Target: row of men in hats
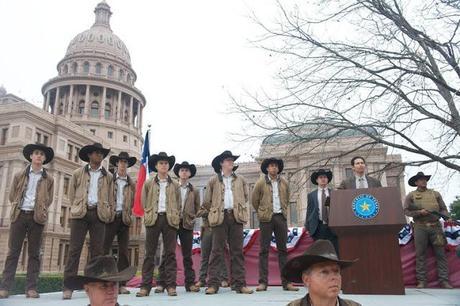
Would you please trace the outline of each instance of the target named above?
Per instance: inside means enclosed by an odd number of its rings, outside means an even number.
[[[198,291],[205,278],[196,284],[191,259],[191,247],[193,236],[193,222],[196,217],[203,217],[203,223],[211,228],[209,239],[212,246],[209,258],[203,266],[209,263],[206,294],[216,294],[222,284],[222,262],[224,247],[228,243],[231,256],[232,289],[239,293],[253,293],[252,289],[246,288],[243,251],[243,224],[248,221],[248,188],[245,179],[236,173],[234,163],[238,156],[226,151],[213,158],[212,165],[216,173],[211,177],[207,185],[203,207],[199,206],[198,194],[189,181],[196,172],[196,167],[185,162],[175,165],[175,158],[162,152],[149,157],[149,166],[157,173],[145,183],[142,192],[142,203],[145,212],[144,221],[146,229],[146,252],[142,270],[142,287],[136,296],[148,296],[152,286],[155,253],[158,245],[159,235],[163,235],[164,251],[157,292],[167,291],[169,295],[176,295],[176,272],[175,249],[176,235],[180,239],[183,252],[187,291]],[[86,234],[90,234],[90,256],[94,257],[109,252],[115,234],[120,246],[118,268],[123,271],[128,265],[127,247],[134,191],[134,184],[125,170],[136,163],[136,159],[125,153],[110,158],[110,162],[118,168],[113,177],[102,165],[102,160],[111,152],[98,143],[82,147],[79,157],[88,164],[74,171],[70,182],[69,197],[71,204],[71,231],[69,255],[64,274],[64,280],[77,274],[79,260]],[[15,176],[10,194],[11,210],[11,225],[8,255],[0,289],[0,297],[6,297],[14,277],[23,240],[26,235],[30,241],[26,297],[38,297],[36,286],[39,268],[39,253],[41,236],[53,195],[53,179],[42,166],[53,159],[53,149],[40,145],[32,144],[24,147],[24,156],[32,163]],[[282,159],[270,158],[262,161],[261,170],[265,175],[255,184],[252,196],[252,204],[258,215],[261,230],[258,291],[266,291],[268,283],[268,253],[271,237],[274,232],[277,243],[280,271],[285,266],[287,258],[286,242],[287,232],[286,212],[289,201],[289,187],[287,181],[280,175],[284,165]],[[406,213],[411,215],[419,226],[415,228],[415,236],[426,243],[431,242],[435,248],[439,243],[431,239],[439,237],[434,221],[427,218],[424,205],[431,205],[429,209],[437,209],[432,202],[436,200],[438,211],[447,212],[439,194],[426,188],[426,182],[429,177],[421,175],[411,178],[410,183],[418,184],[417,190],[409,195],[406,201]],[[330,171],[320,170],[313,173],[311,180],[320,187],[308,195],[308,206],[306,225],[313,239],[330,239],[337,250],[337,238],[327,225],[329,209],[328,198],[332,190],[327,187],[333,175]],[[366,167],[364,157],[354,157],[351,162],[354,175],[341,183],[339,188],[357,188],[380,187],[379,181],[365,174]],[[417,251],[417,275],[419,282],[424,282],[424,252]],[[444,287],[449,286],[442,263],[438,273]],[[282,277],[283,288],[287,290],[298,290],[288,280]],[[72,289],[64,285],[63,299],[71,299]],[[173,168],[180,181],[173,180],[168,173]],[[446,256],[438,248],[436,252],[439,262]],[[119,293],[129,293],[122,285]],[[432,199],[425,198],[423,194],[433,194]]]
[[[417,288],[424,288],[427,284],[427,276],[425,260],[428,247],[432,245],[437,261],[438,277],[442,288],[451,289],[452,287],[449,282],[447,258],[444,249],[447,241],[438,215],[431,213],[436,212],[448,216],[447,208],[439,192],[427,188],[427,183],[431,176],[420,172],[408,179],[408,184],[416,189],[407,195],[404,202],[404,214],[413,218],[413,224],[416,255],[416,270]],[[329,170],[321,169],[311,174],[311,182],[319,187],[308,194],[307,213],[305,223],[306,228],[313,239],[329,239],[338,253],[338,237],[328,225],[329,220],[330,198],[332,189],[328,186],[334,174]],[[366,174],[366,163],[364,158],[356,155],[351,161],[353,175],[341,182],[338,188],[343,189],[377,188],[382,186],[380,181]]]

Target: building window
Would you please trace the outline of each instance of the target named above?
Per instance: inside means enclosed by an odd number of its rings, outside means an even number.
[[[73,145],[69,144],[67,146],[67,158],[68,160],[72,160],[73,149]]]
[[[97,118],[99,114],[99,103],[97,101],[93,101],[91,105],[91,117],[95,117]]]
[[[109,119],[111,116],[111,105],[108,103],[106,103],[105,106],[105,119]]]
[[[67,211],[65,206],[61,206],[61,208],[60,223],[61,227],[65,227],[66,217],[66,211]]]
[[[110,139],[114,138],[113,137],[113,132],[112,131],[108,131],[107,137]]]
[[[127,142],[128,138],[126,135],[123,135],[123,142]]]
[[[97,63],[95,69],[96,74],[101,74],[102,68],[102,67],[101,63]]]
[[[352,168],[345,168],[345,174],[346,178],[348,178],[353,176],[353,173]]]
[[[125,110],[124,115],[124,121],[127,122],[129,121],[129,115],[128,110]]]
[[[123,80],[124,74],[124,72],[121,68],[119,71],[119,80]]]
[[[78,163],[79,159],[79,154],[80,148],[76,147],[75,148],[74,162]]]
[[[111,65],[109,65],[107,71],[107,75],[110,77],[114,76],[113,75],[113,66]]]
[[[69,66],[65,65],[63,67],[63,74],[68,74],[68,67]]]
[[[73,74],[76,74],[78,70],[78,65],[75,61],[72,66],[72,70]]]
[[[90,131],[94,136],[96,134],[96,130],[94,129],[90,129]]]
[[[69,185],[70,179],[69,177],[64,177],[63,192],[66,197],[68,194]]]
[[[0,141],[0,145],[5,145],[7,139],[8,129],[9,128],[2,128],[1,132]]]
[[[35,139],[36,143],[41,143],[41,135],[42,137],[41,133],[37,132],[36,131],[36,135]]]
[[[135,138],[134,142],[134,146],[138,147],[137,146],[137,140]]]
[[[129,73],[127,76],[127,81],[130,85],[131,83],[131,76]]]
[[[295,202],[290,202],[289,206],[290,208],[290,225],[293,226],[297,225],[298,220],[297,211],[297,203]]]
[[[83,72],[85,73],[89,73],[90,66],[89,62],[84,62],[83,67]]]
[[[85,101],[84,100],[80,100],[79,105],[79,114],[82,115],[84,114],[85,105]]]
[[[46,146],[48,146],[49,136],[45,135],[43,135],[43,144]]]

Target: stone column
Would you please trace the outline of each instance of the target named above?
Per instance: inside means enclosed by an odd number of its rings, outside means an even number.
[[[0,184],[0,199],[2,204],[0,207],[0,215],[1,217],[0,222],[0,226],[5,226],[5,216],[7,216],[9,212],[7,211],[9,206],[9,201],[6,192],[6,184],[8,179],[13,179],[8,177],[8,172],[10,164],[10,163],[11,162],[7,161],[3,164],[2,170],[2,174]]]
[[[141,116],[141,105],[140,101],[137,101],[137,126],[139,133],[141,129],[140,121],[141,122],[140,120]]]
[[[118,91],[118,100],[117,113],[116,117],[117,116],[116,120],[118,123],[122,122],[122,92],[120,91]]]
[[[67,117],[70,117],[72,115],[74,107],[73,94],[74,84],[70,85],[70,89],[68,98],[67,111]]]
[[[58,114],[58,110],[60,105],[59,99],[60,91],[60,87],[57,87],[56,90],[55,102],[54,103],[53,114],[56,115]]]
[[[100,118],[102,121],[105,117],[105,112],[106,96],[106,89],[107,89],[104,85],[103,89],[101,103],[102,104],[100,110]]]
[[[128,114],[129,122],[129,127],[132,127],[133,125],[133,96],[131,96],[130,99],[129,110]]]
[[[50,96],[50,91],[48,90],[45,95],[44,111],[45,110],[47,112],[49,112],[49,108]]]
[[[89,103],[90,97],[90,85],[86,85],[85,103],[84,116],[86,120],[89,116],[90,110],[90,101]]]

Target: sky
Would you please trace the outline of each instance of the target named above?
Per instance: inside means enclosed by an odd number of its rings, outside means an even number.
[[[176,156],[177,160],[187,160],[197,164],[209,164],[214,156],[227,149],[241,155],[240,161],[252,161],[259,148],[259,142],[242,143],[235,141],[233,133],[241,132],[242,123],[239,117],[229,114],[230,96],[244,97],[244,91],[277,90],[273,76],[279,67],[267,52],[256,47],[250,42],[264,32],[249,17],[252,11],[269,21],[277,17],[274,1],[261,0],[193,1],[180,0],[158,1],[135,1],[107,0],[112,9],[111,28],[124,42],[130,52],[132,66],[138,77],[135,86],[146,96],[147,104],[144,110],[143,129],[151,124],[151,152],[165,151]],[[0,31],[2,42],[0,50],[0,83],[8,91],[40,107],[43,102],[41,87],[46,81],[57,75],[56,65],[64,56],[69,42],[78,34],[90,28],[94,21],[94,9],[99,1],[95,0],[64,1],[52,0],[30,1],[18,0],[12,1],[0,0]],[[440,189],[448,204],[460,193],[460,179],[459,174],[447,180],[444,168],[434,165],[423,169],[434,174],[431,187]],[[419,169],[407,168],[406,178],[416,173]]]

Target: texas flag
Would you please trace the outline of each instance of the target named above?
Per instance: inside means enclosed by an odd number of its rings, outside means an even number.
[[[144,215],[144,211],[142,206],[141,199],[142,190],[144,183],[148,178],[149,174],[148,160],[150,155],[149,150],[149,131],[147,131],[146,134],[141,156],[142,156],[140,168],[138,173],[137,180],[136,190],[133,209],[133,214],[138,217],[142,217]]]

